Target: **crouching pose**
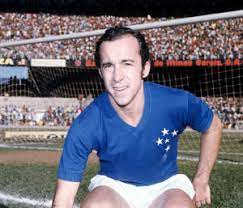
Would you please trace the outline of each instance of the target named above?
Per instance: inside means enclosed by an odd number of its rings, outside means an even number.
[[[100,76],[103,80],[106,91],[96,98],[76,119],[72,124],[66,137],[62,155],[59,166],[56,190],[52,207],[72,207],[86,164],[88,156],[92,150],[96,150],[100,161],[100,169],[97,175],[92,178],[89,187],[89,192],[86,197],[81,203],[81,208],[186,208],[199,207],[205,204],[210,204],[211,200],[209,182],[209,178],[218,153],[222,129],[220,120],[204,102],[190,93],[182,90],[171,88],[150,82],[144,82],[150,71],[149,51],[143,35],[138,32],[126,27],[115,27],[107,30],[97,43],[95,57]],[[178,137],[188,125],[201,133],[200,158],[194,178],[192,183],[186,175],[178,174],[177,165]]]

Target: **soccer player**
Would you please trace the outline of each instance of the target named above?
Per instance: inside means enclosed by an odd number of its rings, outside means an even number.
[[[144,78],[148,76],[150,69],[149,51],[143,35],[138,32],[126,27],[115,27],[107,30],[97,43],[95,56],[100,75],[104,82],[106,91],[96,98],[76,119],[72,124],[66,137],[63,151],[59,166],[56,191],[53,201],[53,207],[72,207],[86,164],[88,156],[92,150],[96,150],[100,161],[100,169],[97,175],[92,178],[89,187],[89,193],[81,204],[81,208],[189,208],[206,204],[210,204],[211,198],[210,194],[209,181],[210,174],[216,160],[220,143],[222,126],[220,120],[202,100],[185,91],[171,88],[149,82],[145,82]],[[200,158],[194,178],[192,182],[183,174],[177,174],[177,148],[179,136],[188,125],[201,133]]]

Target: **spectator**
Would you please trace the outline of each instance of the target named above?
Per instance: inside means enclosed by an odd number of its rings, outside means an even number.
[[[26,105],[0,105],[0,125],[7,126],[5,125],[12,126],[70,126],[70,125],[74,119],[81,111],[80,109],[84,110],[94,99],[90,93],[86,98],[82,96],[82,100],[81,100],[79,105],[72,105],[72,104],[64,106],[56,105],[50,106],[43,112],[45,113],[40,113],[40,109],[36,106]],[[242,98],[230,97],[229,98],[223,97],[205,97],[204,100],[212,107],[213,111],[217,113],[223,124],[225,129],[243,129],[243,111]]]
[[[238,58],[242,58],[242,49],[240,25],[242,26],[243,18],[233,18],[235,19],[220,20],[195,24],[172,27],[158,28],[143,31],[151,47],[152,58],[165,60],[170,59],[190,60],[201,59],[215,59]],[[116,25],[131,25],[166,20],[166,18],[153,18],[149,15],[146,17],[129,17],[99,16],[98,17],[92,16],[87,17],[85,16],[71,15],[67,16],[63,15],[61,16],[44,13],[37,14],[7,13],[0,13],[0,25],[1,29],[0,34],[0,41],[3,42],[11,40],[18,40],[52,36],[53,35],[58,35],[102,29]],[[35,58],[49,58],[81,60],[82,59],[93,59],[94,44],[97,37],[87,37],[73,40],[58,41],[47,43],[20,46],[16,48],[20,56],[27,55],[30,59]],[[12,58],[16,56],[16,51],[0,49],[1,56]]]
[[[23,105],[0,105],[0,125],[7,126],[70,126],[72,122],[75,118],[80,112],[80,105],[82,105],[82,109],[85,109],[93,100],[92,96],[90,93],[85,99],[83,96],[82,102],[78,105],[74,105],[71,103],[67,105],[63,106],[57,105],[49,106],[43,113],[43,110],[38,108],[38,106],[21,104]]]

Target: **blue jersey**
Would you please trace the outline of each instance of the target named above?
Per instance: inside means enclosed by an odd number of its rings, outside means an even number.
[[[183,131],[188,126],[200,132],[205,132],[210,126],[213,116],[212,110],[200,99],[185,91],[171,88],[148,82],[144,82],[145,104],[143,114],[139,124],[135,127],[128,124],[119,117],[109,100],[107,93],[103,93],[78,116],[70,128],[66,137],[58,171],[58,178],[63,180],[72,181],[81,181],[88,157],[92,150],[97,150],[100,161],[100,167],[99,174],[105,175],[111,178],[136,185],[150,185],[164,180],[177,173],[177,153],[178,137]]]

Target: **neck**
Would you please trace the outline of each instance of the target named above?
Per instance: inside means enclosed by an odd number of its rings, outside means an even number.
[[[145,100],[144,95],[144,87],[143,84],[141,88],[138,92],[136,96],[128,105],[124,106],[120,106],[114,103],[114,101],[111,102],[117,113],[123,121],[124,121],[130,125],[136,127],[141,119],[141,118],[143,114]]]

